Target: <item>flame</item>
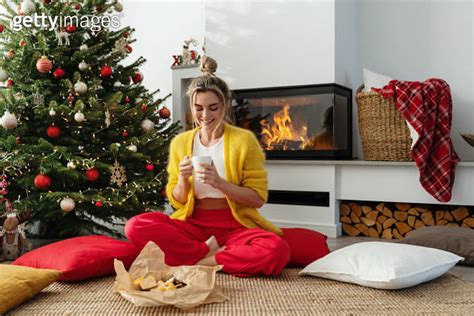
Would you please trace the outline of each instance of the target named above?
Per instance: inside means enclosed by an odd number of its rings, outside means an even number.
[[[294,127],[290,113],[290,105],[284,105],[282,110],[274,114],[273,119],[273,124],[271,124],[265,119],[260,121],[262,128],[261,132],[264,149],[269,150],[281,149],[288,150],[289,145],[291,142],[295,142],[299,143],[299,149],[304,149],[311,143],[307,136],[307,126],[302,124],[299,131]]]

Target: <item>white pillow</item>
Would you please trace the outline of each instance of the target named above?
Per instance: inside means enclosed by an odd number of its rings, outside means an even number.
[[[388,84],[392,79],[392,78],[376,73],[364,68],[363,71],[363,75],[364,87],[363,92],[372,92],[371,87],[377,88],[381,88]]]
[[[463,258],[452,253],[432,248],[410,245],[385,242],[364,242],[351,245],[335,251],[315,261],[304,268],[300,273],[308,275],[331,279],[381,289],[399,289],[412,286],[435,279],[445,273]]]

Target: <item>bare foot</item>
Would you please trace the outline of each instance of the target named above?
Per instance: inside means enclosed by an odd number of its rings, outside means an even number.
[[[224,246],[216,249],[211,249],[207,256],[196,263],[196,265],[214,266],[218,265],[216,261],[215,256],[216,254],[222,251],[227,247]]]

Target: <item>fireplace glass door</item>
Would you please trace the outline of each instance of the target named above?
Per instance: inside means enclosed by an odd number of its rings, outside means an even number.
[[[235,116],[236,125],[250,130],[255,134],[266,154],[268,159],[350,159],[352,150],[351,122],[352,94],[350,89],[336,84],[325,84],[319,85],[239,90],[233,92],[232,104]]]

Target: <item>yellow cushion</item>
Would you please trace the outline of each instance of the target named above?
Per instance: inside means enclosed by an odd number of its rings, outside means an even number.
[[[0,315],[6,312],[10,309],[33,297],[35,295],[50,284],[56,281],[61,272],[56,270],[40,269],[12,265],[0,264]]]

